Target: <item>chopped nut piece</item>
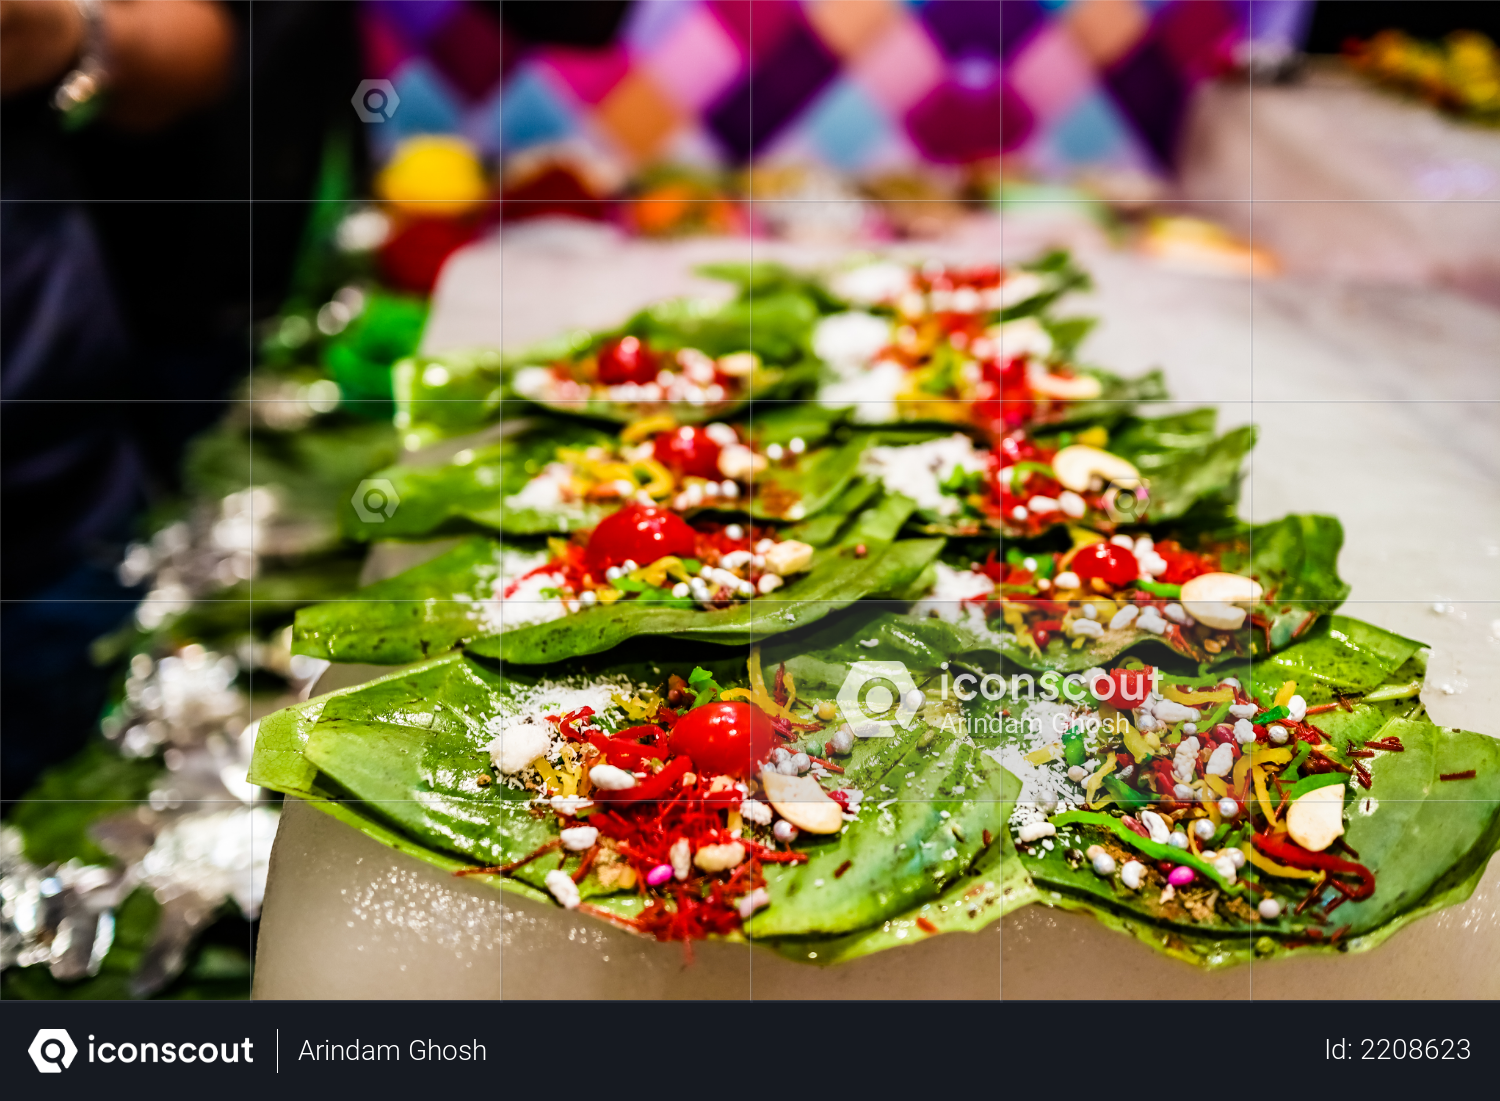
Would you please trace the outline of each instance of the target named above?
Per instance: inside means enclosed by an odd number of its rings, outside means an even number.
[[[768,572],[784,577],[805,571],[810,567],[814,548],[807,544],[793,539],[776,544],[765,552],[765,567]]]
[[[745,846],[738,841],[725,844],[709,845],[699,848],[693,858],[693,864],[703,871],[709,873],[724,871],[736,867],[744,861],[746,854]]]

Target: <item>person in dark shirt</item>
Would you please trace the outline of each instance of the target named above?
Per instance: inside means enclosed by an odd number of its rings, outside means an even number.
[[[148,498],[175,490],[182,448],[192,435],[212,424],[251,366],[253,321],[276,310],[291,271],[329,128],[340,124],[356,134],[348,97],[359,80],[351,4],[124,0],[0,0],[0,601],[0,787],[9,799],[29,788],[41,768],[74,752],[95,727],[107,682],[89,658],[89,643],[125,621],[139,596],[116,581],[115,567]],[[103,89],[78,108],[70,94],[94,78]]]

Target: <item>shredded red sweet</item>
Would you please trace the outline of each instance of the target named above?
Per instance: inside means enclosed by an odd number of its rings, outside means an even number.
[[[504,865],[469,868],[456,870],[453,874],[459,877],[483,874],[496,874],[505,875],[561,847],[561,839],[554,839],[543,844],[529,855]]]
[[[574,872],[572,876],[574,883],[580,883],[584,879],[594,864],[601,847],[595,843],[585,854],[579,866]]]
[[[1439,778],[1443,781],[1453,781],[1477,778],[1477,770],[1473,769],[1469,769],[1459,772],[1441,774]]]
[[[678,755],[666,764],[660,772],[632,787],[621,790],[596,789],[592,796],[596,801],[628,805],[663,798],[672,788],[677,787],[682,777],[693,769],[692,759],[685,755]]]
[[[1283,840],[1267,834],[1252,835],[1252,844],[1271,859],[1296,868],[1323,871],[1328,874],[1314,893],[1320,892],[1323,886],[1333,886],[1348,899],[1359,900],[1369,897],[1375,890],[1375,875],[1362,864],[1344,860],[1324,852],[1311,852],[1289,840]],[[1354,887],[1337,880],[1334,875],[1352,875],[1359,882]]]
[[[846,860],[835,870],[834,875],[835,878],[841,878],[843,874],[848,871],[852,864],[852,860]]]
[[[916,923],[921,930],[930,935],[939,933],[939,929],[935,924],[925,917],[918,917]]]

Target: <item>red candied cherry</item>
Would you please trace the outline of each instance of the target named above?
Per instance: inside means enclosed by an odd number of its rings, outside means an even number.
[[[701,427],[692,426],[661,433],[654,438],[653,456],[669,469],[683,476],[694,476],[716,481],[721,479],[719,464],[721,445]]]
[[[631,561],[642,567],[670,554],[688,558],[694,553],[696,536],[692,528],[678,515],[660,508],[633,503],[600,521],[589,538],[587,550],[591,565],[601,572],[611,566]]]
[[[698,770],[706,775],[728,775],[745,778],[767,760],[777,741],[770,718],[758,707],[743,701],[720,701],[694,708],[682,716],[672,728],[669,745],[670,752],[689,756]]]
[[[628,383],[645,384],[655,380],[659,371],[659,357],[636,336],[626,336],[617,340],[606,343],[599,351],[597,359],[599,380],[606,385],[616,385]]]
[[[1097,578],[1112,587],[1119,588],[1136,580],[1140,575],[1140,567],[1133,553],[1126,548],[1107,542],[1098,542],[1083,547],[1071,559],[1069,569],[1085,581]]]

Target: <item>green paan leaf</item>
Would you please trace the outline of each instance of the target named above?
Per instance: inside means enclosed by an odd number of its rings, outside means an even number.
[[[442,464],[402,464],[380,471],[371,477],[390,481],[400,502],[388,516],[373,514],[362,516],[352,503],[343,508],[346,530],[356,539],[407,539],[478,527],[517,535],[561,534],[596,523],[614,509],[598,505],[541,509],[505,504],[507,498],[518,492],[562,450],[611,445],[613,436],[585,424],[554,418],[537,418],[506,425],[510,430],[501,441],[463,450]]]
[[[1209,500],[1231,508],[1237,499],[1242,464],[1254,441],[1254,429],[1246,426],[1217,438],[1214,432],[1215,410],[1202,409],[1162,418],[1130,418],[1109,441],[1107,450],[1131,462],[1149,483],[1149,507],[1140,521],[1149,526],[1179,520],[1201,503]],[[950,516],[923,510],[923,530],[933,534],[974,535],[991,527],[1018,539],[1032,534],[1006,523],[991,489],[988,469],[948,485],[949,498],[964,502],[962,511]],[[1072,519],[1060,512],[1055,514],[1055,522],[1112,533],[1117,523],[1107,515],[1090,513],[1082,520]],[[1045,442],[1056,446],[1073,437],[1069,435]],[[907,442],[881,439],[882,444]],[[1018,469],[1042,464],[1017,464]]]
[[[398,361],[391,372],[396,404],[395,422],[409,451],[483,428],[497,420],[505,393],[502,382],[503,362],[501,354],[488,348],[447,352],[439,355],[417,355]]]
[[[1110,441],[1109,450],[1131,462],[1149,482],[1150,503],[1145,518],[1151,525],[1176,520],[1204,498],[1237,499],[1242,464],[1254,443],[1255,429],[1246,425],[1215,439],[1214,433],[1215,410],[1205,409],[1168,417],[1130,420]]]
[[[346,531],[355,539],[407,539],[482,528],[508,535],[555,535],[590,528],[621,507],[621,500],[533,503],[524,494],[525,487],[552,462],[567,462],[563,452],[577,453],[596,446],[619,452],[616,438],[584,423],[553,418],[532,418],[514,423],[504,441],[464,450],[443,463],[395,465],[370,476],[390,482],[399,503],[389,514],[362,512],[353,500],[342,503]],[[866,440],[863,436],[817,446],[832,430],[831,418],[822,410],[820,416],[757,416],[749,426],[761,446],[797,438],[814,446],[792,462],[775,465],[755,478],[747,510],[732,504],[725,511],[748,514],[756,520],[781,520],[790,509],[799,519],[815,516],[834,504],[855,478]],[[652,474],[643,469],[633,480],[643,489]]]
[[[1160,950],[1208,967],[1293,952],[1328,950],[1304,931],[1312,926],[1325,941],[1336,926],[1348,926],[1340,939],[1346,951],[1370,948],[1416,917],[1468,896],[1500,841],[1500,743],[1482,735],[1437,727],[1423,716],[1420,704],[1408,698],[1365,703],[1319,715],[1312,720],[1340,752],[1377,738],[1398,738],[1405,752],[1380,752],[1370,761],[1371,789],[1351,784],[1346,811],[1348,844],[1375,876],[1375,893],[1363,901],[1344,903],[1323,927],[1294,913],[1293,905],[1310,886],[1305,880],[1281,880],[1248,868],[1241,881],[1252,884],[1251,901],[1269,888],[1286,902],[1280,919],[1266,922],[1246,906],[1231,913],[1201,886],[1195,894],[1163,901],[1152,891],[1130,892],[1114,877],[1095,876],[1087,861],[1070,861],[1067,853],[1110,840],[1111,833],[1074,822],[1071,833],[1061,825],[1081,816],[1075,813],[1054,818],[1061,830],[1053,850],[1031,845],[1020,859],[1045,901],[1056,891],[1064,908],[1088,910]],[[1256,662],[1255,689],[1264,695],[1278,687],[1287,668],[1301,670],[1321,662],[1362,671],[1370,649],[1382,649],[1389,664],[1407,640],[1342,617],[1332,617],[1338,636],[1295,643],[1280,671]],[[1025,750],[1030,744],[1019,735],[1034,704],[1019,699],[1009,706],[1019,721],[1004,740]],[[1347,774],[1311,776],[1287,788],[1294,796],[1319,785],[1349,783]],[[1416,666],[1410,661],[1393,667],[1393,676],[1406,677]],[[1462,775],[1473,768],[1475,779],[1441,781],[1442,774]],[[1339,638],[1360,638],[1361,644],[1342,643],[1348,654],[1339,661]],[[1333,689],[1314,682],[1313,696],[1332,694]],[[1251,685],[1251,669],[1229,669]],[[1166,677],[1168,684],[1203,679]]]
[[[938,692],[939,667],[960,640],[947,625],[857,608],[840,628],[831,622],[768,643],[763,652],[767,671],[784,662],[803,699],[832,696],[857,661],[904,660],[929,699],[909,729],[856,743],[844,782],[866,791],[864,809],[840,836],[797,841],[813,857],[805,867],[769,869],[768,886],[773,901],[749,932],[793,956],[818,943],[825,963],[901,944],[900,928],[929,936],[916,918],[941,931],[980,928],[1031,896],[1004,830],[1019,784],[961,735],[963,712]],[[450,870],[515,861],[557,834],[553,821],[529,813],[529,794],[479,780],[488,776],[487,744],[498,732],[500,715],[516,715],[521,705],[548,712],[552,694],[590,685],[649,688],[698,665],[724,689],[747,683],[744,652],[705,658],[702,650],[667,642],[650,662],[591,657],[536,671],[511,666],[505,676],[484,660],[456,653],[278,713],[261,723],[251,781],[305,798],[380,841]],[[598,907],[629,918],[640,911],[639,895],[605,892],[591,876],[582,891]],[[493,884],[538,897],[548,863],[539,862]]]
[[[638,635],[663,635],[739,646],[807,624],[866,596],[899,588],[913,580],[942,549],[942,540],[894,539],[910,511],[910,501],[889,496],[858,516],[837,544],[815,550],[810,571],[793,578],[771,597],[756,597],[726,609],[709,611],[668,607],[636,601],[623,601],[560,619],[523,627],[471,643],[473,652],[525,664],[541,664],[582,654],[599,653]]]
[[[321,604],[297,611],[293,647],[295,652],[332,661],[405,664],[445,652],[490,630],[487,610],[494,609],[493,592],[508,556],[533,561],[537,556],[482,537],[471,537],[449,552],[392,578],[360,589],[358,598]]]
[[[1079,368],[1076,373],[1093,377],[1100,381],[1102,388],[1100,398],[1070,400],[1058,403],[1058,408],[1045,420],[1049,427],[1081,426],[1095,424],[1112,425],[1130,414],[1138,404],[1167,400],[1169,396],[1162,371],[1154,370],[1133,378],[1125,378],[1097,368]]]
[[[838,543],[816,550],[810,571],[794,577],[772,597],[759,597],[722,610],[684,609],[639,600],[621,601],[543,622],[524,622],[510,627],[502,604],[493,596],[508,555],[518,566],[503,571],[508,578],[537,563],[534,558],[519,561],[524,552],[487,539],[473,538],[443,556],[361,591],[359,598],[316,606],[298,612],[294,645],[297,652],[336,661],[398,664],[420,660],[466,643],[475,653],[533,665],[606,650],[637,635],[677,636],[732,645],[746,643],[801,626],[866,596],[907,586],[941,550],[942,540],[898,540],[894,538],[910,512],[910,503],[892,496],[854,517]]]
[[[1294,515],[1266,524],[1240,528],[1236,534],[1216,534],[1187,545],[1218,553],[1223,570],[1252,576],[1266,591],[1261,613],[1266,616],[1272,653],[1314,629],[1317,618],[1337,608],[1350,589],[1336,573],[1337,554],[1342,542],[1342,526],[1332,516]],[[963,609],[977,645],[989,645],[1015,664],[1038,671],[1080,671],[1110,662],[1127,652],[1139,653],[1143,660],[1152,660],[1151,651],[1173,651],[1170,641],[1132,626],[1107,630],[1101,637],[1075,649],[1070,639],[1054,637],[1040,654],[1024,644],[995,616],[986,628],[977,610]],[[1184,655],[1214,667],[1252,655],[1266,655],[1266,632],[1248,622],[1232,637],[1234,645],[1216,656],[1192,652]]]

